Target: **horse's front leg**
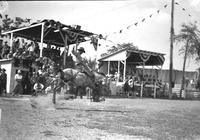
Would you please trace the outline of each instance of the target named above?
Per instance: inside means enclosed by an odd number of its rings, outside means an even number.
[[[76,99],[78,95],[78,88],[77,86],[74,90],[75,93],[74,94]]]
[[[93,97],[94,93],[93,94],[93,89],[90,88],[89,97],[90,101],[93,101]]]

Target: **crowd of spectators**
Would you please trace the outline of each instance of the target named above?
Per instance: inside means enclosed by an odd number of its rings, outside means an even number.
[[[16,67],[22,66],[23,67],[30,67],[32,63],[32,62],[36,62],[40,56],[40,50],[39,45],[34,38],[31,40],[29,40],[21,38],[14,38],[13,40],[12,47],[8,45],[8,42],[6,41],[0,40],[0,59],[8,59],[13,58],[13,62]],[[53,46],[49,44],[47,44],[47,47],[42,49],[42,57],[46,57],[52,59],[50,60],[56,61],[60,60],[61,57],[60,52],[61,54],[60,47]]]
[[[47,44],[47,46],[43,48],[42,53],[42,57],[40,57],[40,52],[39,45],[34,38],[31,40],[29,40],[21,38],[14,38],[12,44],[12,48],[8,43],[8,42],[1,39],[0,40],[0,59],[12,59],[12,62],[14,66],[18,69],[26,69],[26,71],[22,71],[20,70],[16,71],[15,80],[15,85],[14,89],[11,89],[13,94],[13,95],[26,94],[34,94],[35,90],[40,86],[35,86],[42,84],[43,90],[47,85],[45,80],[45,74],[46,74],[50,75],[55,68],[53,67],[59,67],[62,61],[60,61],[62,57],[60,54],[61,53],[60,48],[49,44]]]

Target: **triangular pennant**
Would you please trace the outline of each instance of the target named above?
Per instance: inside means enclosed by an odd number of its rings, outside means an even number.
[[[142,19],[142,22],[146,21],[145,20],[145,19],[146,18]]]
[[[128,29],[132,26],[130,25],[126,28]]]
[[[187,9],[183,8],[181,9],[184,11]]]
[[[149,17],[151,18],[152,17],[152,13]]]
[[[108,36],[107,34],[104,39],[106,40]]]
[[[161,10],[157,10],[157,13],[161,12],[159,11]]]
[[[179,5],[179,3],[175,2],[176,5]]]
[[[103,38],[102,34],[99,34],[98,38],[99,36],[99,39],[101,39]]]
[[[137,26],[138,22],[137,22],[133,25]]]
[[[168,4],[164,5],[164,8],[168,7],[167,6],[167,5]]]

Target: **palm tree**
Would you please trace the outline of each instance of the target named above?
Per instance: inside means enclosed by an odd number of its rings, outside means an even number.
[[[200,40],[199,35],[200,37],[200,30],[199,32],[198,28],[196,24],[189,23],[191,24],[185,25],[187,24],[182,24],[180,32],[178,35],[175,35],[175,41],[179,44],[183,45],[179,51],[181,56],[183,53],[184,55],[183,70],[181,86],[180,93],[180,97],[182,97],[182,92],[184,88],[185,80],[185,67],[187,58],[195,58],[196,61],[200,60]]]

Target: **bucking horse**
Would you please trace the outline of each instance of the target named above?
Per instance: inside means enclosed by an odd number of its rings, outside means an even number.
[[[102,87],[101,81],[107,77],[102,73],[96,72],[97,71],[92,71],[93,75],[93,77],[89,76],[87,73],[83,72],[79,72],[78,70],[70,68],[69,68],[62,70],[58,70],[58,74],[57,74],[60,79],[66,84],[70,82],[73,86],[75,90],[75,97],[77,96],[78,92],[80,89],[84,89],[85,91],[86,87],[87,87],[91,88],[93,92],[92,97],[93,101],[94,101],[100,96],[101,92],[101,85]],[[81,92],[80,94],[82,94]]]

